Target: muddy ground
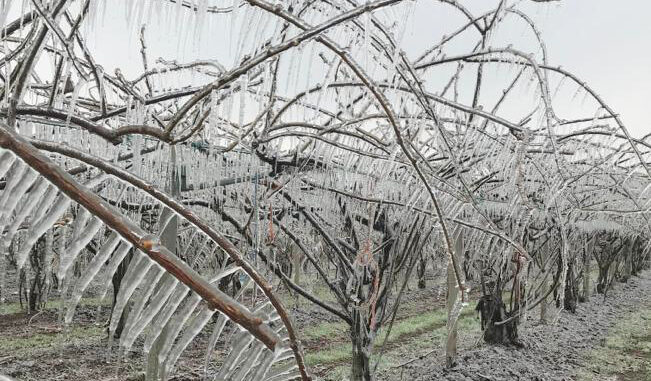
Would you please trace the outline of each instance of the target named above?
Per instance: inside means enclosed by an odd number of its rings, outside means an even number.
[[[624,284],[618,283],[605,301],[601,295],[592,297],[589,302],[580,304],[576,314],[564,312],[552,313],[553,324],[539,325],[534,311],[520,331],[524,348],[484,345],[480,339],[479,322],[470,306],[463,314],[460,336],[460,355],[458,365],[449,371],[442,366],[442,346],[445,330],[442,287],[430,281],[426,290],[413,289],[406,293],[392,334],[389,338],[376,375],[379,380],[593,380],[625,381],[651,380],[651,291],[651,271]],[[56,305],[34,316],[17,313],[0,316],[0,373],[24,380],[141,380],[142,354],[134,351],[126,361],[119,362],[107,352],[105,323],[108,318],[108,309],[86,304],[78,309],[75,326],[65,333],[58,323]],[[349,338],[345,327],[329,315],[304,302],[291,308],[305,346],[308,365],[316,380],[341,380],[346,378],[348,366]],[[207,338],[203,334],[188,348],[178,364],[176,380],[199,380],[203,375],[204,348]],[[629,327],[621,325],[632,318],[637,330],[648,334],[629,338],[640,344],[638,349],[624,348],[622,354],[627,359],[633,359],[629,369],[619,364],[608,365],[611,348],[614,333],[626,334]]]
[[[520,333],[525,348],[485,345],[461,351],[458,365],[452,369],[444,369],[440,356],[436,353],[380,375],[382,379],[393,380],[531,380],[535,381],[552,380],[572,380],[576,379],[593,380],[651,381],[651,300],[651,272],[647,271],[640,277],[631,278],[627,283],[617,284],[605,300],[602,295],[593,296],[587,303],[580,303],[576,313],[562,312],[556,314],[553,324],[543,325],[536,323],[538,316],[529,316],[531,323],[521,328]],[[622,366],[614,361],[609,364],[609,358],[615,359],[617,354],[603,349],[615,340],[638,341],[642,350],[634,351],[627,347],[626,342],[621,344],[625,358],[636,357],[637,368]],[[628,327],[621,324],[636,324],[638,332],[631,337],[618,337],[610,334],[618,327],[621,335],[627,335]],[[595,356],[595,352],[605,352],[603,357]],[[595,365],[595,361],[606,363]]]

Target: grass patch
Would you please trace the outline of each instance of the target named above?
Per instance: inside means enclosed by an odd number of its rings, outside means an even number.
[[[306,340],[331,339],[339,337],[347,337],[348,333],[348,325],[342,322],[326,322],[307,328],[302,334],[302,338]]]
[[[395,322],[378,369],[378,374],[405,361],[418,356],[421,352],[425,352],[437,347],[443,348],[443,343],[447,334],[445,309],[436,309],[417,316],[414,316]],[[317,371],[321,370],[321,375],[324,380],[338,380],[347,379],[350,371],[350,363],[352,358],[350,341],[343,342],[330,343],[325,349],[306,353],[306,362],[308,366]],[[460,336],[477,334],[480,330],[479,324],[475,318],[473,309],[467,308],[462,313],[457,323]],[[371,358],[371,366],[375,365],[379,355],[379,350],[386,336],[386,329],[375,340],[375,350]]]
[[[1,352],[15,356],[20,356],[62,345],[84,343],[95,339],[100,340],[106,336],[105,330],[101,327],[97,326],[86,326],[84,327],[74,326],[69,328],[69,332],[56,332],[38,333],[27,336],[22,336],[0,337],[0,344]]]
[[[577,380],[582,381],[593,380],[597,376],[617,376],[620,381],[651,380],[651,334],[649,330],[651,323],[651,308],[647,307],[628,316],[613,328],[600,347],[593,349],[588,355],[588,365],[577,374]]]
[[[395,322],[386,344],[390,347],[404,340],[403,346],[410,342],[410,349],[416,349],[414,345],[422,344],[427,347],[434,342],[438,342],[447,335],[446,323],[447,314],[445,309],[437,309],[418,315],[403,319]],[[351,358],[351,345],[348,339],[348,327],[343,323],[324,323],[310,328],[310,330],[303,333],[303,339],[316,340],[320,339],[331,344],[321,350],[306,353],[306,363],[311,366],[350,362]],[[479,330],[479,326],[473,317],[474,309],[466,308],[462,313],[458,321],[458,329],[463,333]],[[385,326],[375,340],[375,346],[378,347],[384,343],[388,326]],[[423,340],[423,336],[427,336],[427,340]]]
[[[414,316],[395,322],[388,339],[389,343],[394,342],[406,336],[412,336],[423,333],[441,331],[446,332],[447,313],[446,309],[440,308],[415,316]],[[475,319],[466,319],[474,315],[474,310],[471,308],[465,308],[462,312],[457,323],[458,330],[463,330],[473,323]],[[381,332],[376,340],[376,344],[380,344],[386,339],[386,330],[388,327],[387,325]]]
[[[350,345],[341,343],[341,344],[322,350],[306,354],[305,359],[306,363],[308,366],[348,362],[351,360],[352,354]]]

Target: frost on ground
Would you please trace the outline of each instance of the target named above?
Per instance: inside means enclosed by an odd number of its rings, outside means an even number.
[[[483,344],[478,348],[465,350],[461,353],[457,366],[450,370],[444,368],[441,359],[433,354],[399,368],[395,368],[380,376],[381,379],[402,380],[538,380],[573,380],[577,379],[608,380],[646,380],[651,369],[651,358],[648,351],[638,355],[642,364],[646,363],[647,372],[631,372],[618,376],[613,374],[622,370],[617,364],[596,366],[591,362],[600,360],[591,354],[596,350],[602,349],[606,344],[607,338],[616,326],[632,316],[648,319],[648,315],[633,315],[638,311],[651,310],[651,272],[646,271],[639,277],[633,277],[626,283],[617,285],[604,301],[603,295],[592,296],[589,302],[580,304],[575,314],[563,311],[559,314],[556,324],[528,324],[522,327],[522,340],[525,348],[487,345]],[[651,320],[640,323],[651,331]],[[594,370],[607,372],[594,373]]]

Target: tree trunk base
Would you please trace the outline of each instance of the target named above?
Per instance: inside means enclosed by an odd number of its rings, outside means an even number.
[[[367,353],[363,353],[366,351],[358,349],[354,343],[353,348],[351,370],[351,381],[371,381],[372,377],[370,367],[370,358]]]
[[[484,341],[493,344],[501,344],[522,346],[518,339],[518,332],[517,328],[518,318],[508,319],[517,314],[517,310],[510,313],[506,313],[506,307],[500,296],[499,298],[492,295],[488,295],[480,298],[479,302],[476,308],[480,315],[481,327],[484,332]]]

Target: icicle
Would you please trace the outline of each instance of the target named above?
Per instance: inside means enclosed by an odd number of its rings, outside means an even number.
[[[201,38],[204,27],[206,16],[208,4],[207,5],[207,0],[198,0],[198,4],[196,13],[196,20],[193,39],[195,45],[195,49],[200,47]]]
[[[76,282],[71,298],[68,300],[67,311],[64,321],[68,325],[72,320],[76,307],[80,300],[85,290],[100,270],[102,266],[120,243],[122,243],[117,233],[112,232],[108,239],[104,243],[88,265],[84,270],[80,279]]]
[[[92,217],[90,222],[74,237],[71,243],[66,247],[65,252],[60,254],[60,264],[57,275],[60,279],[64,275],[75,260],[77,256],[90,242],[94,238],[96,234],[103,225],[103,222],[96,217]]]
[[[129,351],[132,344],[136,337],[132,337],[133,333],[130,331],[138,320],[140,316],[151,296],[155,292],[157,288],[160,288],[159,283],[162,277],[166,272],[164,269],[158,266],[153,266],[146,277],[141,283],[141,285],[137,290],[135,295],[131,299],[130,307],[127,319],[124,326],[123,331],[124,335],[121,335],[120,346],[124,347],[125,353]]]
[[[0,149],[1,154],[0,155],[0,178],[4,177],[6,173],[14,162],[16,158],[14,154],[9,151],[3,150],[5,149]]]
[[[254,370],[260,358],[264,352],[269,353],[265,346],[260,343],[256,343],[252,345],[252,346],[244,357],[239,361],[239,366],[232,371],[238,370],[236,374],[228,377],[228,379],[237,380],[239,381],[244,380],[246,375]],[[281,347],[280,342],[276,345],[276,349],[277,348]]]
[[[109,263],[105,267],[103,272],[99,279],[100,279],[99,284],[103,287],[98,295],[102,302],[106,296],[109,287],[111,282],[110,281],[117,268],[132,248],[131,244],[126,242],[122,241],[118,247],[110,258]]]
[[[48,214],[42,219],[30,227],[28,231],[27,236],[20,249],[16,254],[17,262],[17,266],[20,270],[24,265],[29,253],[36,242],[43,234],[48,229],[64,214],[70,204],[70,199],[61,194],[52,207],[48,210]]]
[[[266,381],[266,376],[276,359],[276,352],[264,351],[261,359],[259,365],[256,366],[255,373],[249,378],[252,380],[261,380],[265,379]]]
[[[33,184],[37,177],[37,173],[30,168],[27,168],[23,176],[21,176],[19,180],[11,189],[7,189],[5,191],[0,199],[0,205],[4,208],[4,213],[0,212],[0,221],[6,221],[4,223],[0,222],[0,232],[4,231],[5,223],[12,221],[11,220],[11,216],[16,206],[30,186]],[[8,184],[6,188],[10,188],[10,184]],[[14,219],[13,224],[17,223]],[[28,200],[31,195],[28,195]]]
[[[209,321],[213,317],[214,311],[204,306],[195,316],[189,324],[184,333],[167,357],[166,361],[160,363],[165,365],[163,374],[168,376],[173,369],[178,359],[187,346]]]
[[[128,301],[133,293],[150,271],[154,273],[157,269],[150,270],[153,263],[147,256],[138,251],[136,261],[135,263],[131,263],[122,281],[120,289],[115,301],[114,307],[109,327],[110,337],[113,337],[116,330],[123,311]]]
[[[0,218],[5,214],[10,215],[13,209],[13,208],[9,209],[8,201],[12,200],[16,197],[22,196],[22,194],[18,194],[14,192],[14,190],[24,178],[26,173],[30,170],[29,166],[23,164],[22,161],[18,161],[12,166],[12,170],[8,173],[4,191],[0,197]]]
[[[226,324],[230,320],[224,314],[220,314],[217,322],[216,322],[208,344],[204,361],[204,378],[207,379],[208,377],[209,365],[212,354],[217,341],[221,336],[221,334]],[[255,379],[261,379],[260,377]]]
[[[187,299],[185,305],[181,310],[177,311],[173,319],[168,321],[162,331],[166,336],[159,338],[162,342],[158,356],[158,360],[159,364],[164,364],[168,356],[169,351],[172,349],[172,346],[183,326],[193,313],[202,299],[198,294],[192,293]]]
[[[161,309],[170,296],[174,291],[179,282],[176,278],[169,274],[165,273],[162,280],[157,287],[156,293],[150,298],[149,303],[142,314],[136,320],[135,316],[132,320],[134,322],[129,327],[125,329],[124,342],[120,344],[128,351],[137,337],[144,331],[155,316]]]
[[[255,338],[247,331],[239,331],[236,337],[232,340],[235,344],[233,346],[231,351],[228,356],[224,360],[224,362],[216,379],[227,379],[227,375],[238,365],[238,360],[242,355],[245,350],[252,342]]]
[[[81,88],[87,83],[82,79],[80,78],[78,82],[74,87],[72,96],[68,109],[68,114],[66,120],[66,125],[69,125],[72,116],[75,112],[75,109],[76,105],[79,95]]]
[[[16,215],[5,234],[0,239],[0,252],[6,253],[13,238],[23,222],[27,219],[33,209],[36,205],[44,196],[49,186],[45,178],[39,177],[31,192],[29,193],[29,197],[27,201],[23,203],[23,205]]]
[[[266,381],[286,381],[295,379],[300,378],[300,374],[298,374],[297,366],[294,362],[286,365],[277,367],[270,376],[266,378]],[[275,360],[278,361],[278,359]]]
[[[172,295],[169,297],[168,301],[160,311],[156,315],[148,333],[143,349],[145,353],[149,353],[150,350],[154,342],[162,332],[164,327],[183,300],[189,291],[188,287],[181,283],[177,283]]]

